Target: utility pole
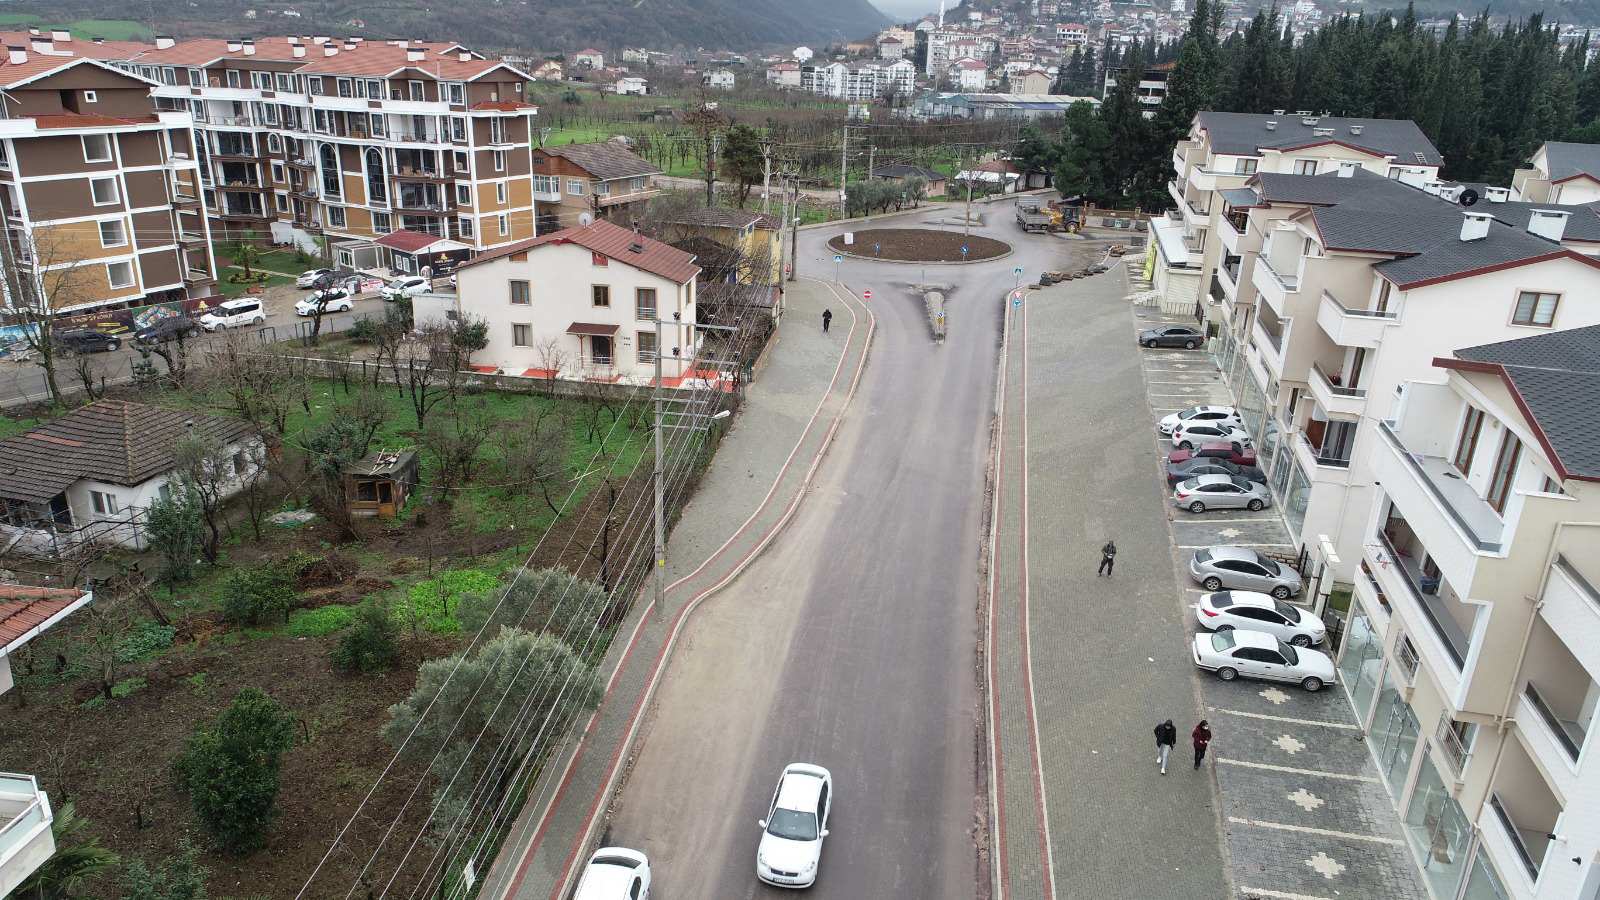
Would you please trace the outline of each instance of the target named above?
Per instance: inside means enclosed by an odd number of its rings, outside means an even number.
[[[799,183],[795,171],[790,170],[790,184],[793,198],[791,206],[793,217],[790,227],[790,267],[788,281],[795,281],[797,277],[797,239],[799,223]]]
[[[969,162],[965,168],[966,180],[966,199],[964,217],[964,235],[970,237],[971,210],[972,190],[975,164]]]
[[[875,145],[869,145],[869,155],[868,178],[871,179],[875,164]],[[865,212],[863,225],[870,222],[870,207]]]
[[[772,161],[771,157],[773,145],[771,141],[763,141],[760,146],[762,151],[764,171],[763,175],[762,214],[769,214],[769,198],[772,169]]]
[[[841,220],[847,218],[846,195],[848,141],[850,125],[844,125],[843,130],[843,140],[841,152],[841,174],[839,186],[839,198],[841,206]]]
[[[662,321],[658,314],[655,320],[655,351],[653,399],[654,411],[654,474],[653,481],[654,503],[654,545],[655,563],[653,575],[654,609],[657,616],[664,615],[665,562],[664,455],[662,388],[663,373],[662,362],[663,344]]]

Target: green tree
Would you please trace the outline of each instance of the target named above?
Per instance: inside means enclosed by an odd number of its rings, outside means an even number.
[[[170,481],[167,493],[156,498],[148,506],[145,526],[146,536],[151,548],[161,555],[161,563],[157,575],[158,580],[169,585],[186,581],[192,576],[204,553],[205,531],[203,504],[199,492],[188,478],[181,476]]]
[[[224,582],[222,603],[224,614],[240,625],[249,627],[279,616],[286,620],[296,595],[296,578],[287,566],[275,561],[268,561],[236,569],[230,572]]]
[[[260,250],[258,246],[260,235],[255,232],[246,232],[228,248],[233,255],[234,265],[240,267],[245,278],[250,281],[254,276],[253,267],[259,263],[260,257]]]
[[[553,634],[573,646],[581,646],[608,606],[609,597],[602,585],[577,577],[561,568],[511,570],[501,590],[490,594],[466,594],[459,602],[456,614],[466,631],[474,632],[487,627],[491,633],[503,626]]]
[[[1077,196],[1098,204],[1106,204],[1112,199],[1105,180],[1105,164],[1110,151],[1110,136],[1105,126],[1088,101],[1080,101],[1070,106],[1065,116],[1061,149],[1053,176],[1053,183],[1062,196],[1070,199]]]
[[[1139,99],[1138,86],[1144,71],[1144,56],[1140,44],[1136,41],[1130,46],[1114,87],[1106,94],[1099,117],[1105,129],[1109,143],[1109,152],[1105,158],[1106,184],[1111,200],[1119,200],[1134,194],[1136,177],[1144,165],[1145,155],[1148,151],[1148,123],[1143,114],[1143,106]]]
[[[162,861],[158,871],[152,872],[142,860],[135,860],[124,874],[122,900],[208,900],[209,896],[205,884],[211,873],[209,869],[199,864],[200,849],[185,839],[180,842],[178,852]]]
[[[56,809],[51,824],[52,837],[56,848],[55,853],[18,887],[14,896],[22,900],[64,900],[76,894],[84,885],[118,860],[115,854],[100,845],[97,839],[89,833],[88,820],[78,815],[74,803],[69,801]]]
[[[755,184],[762,182],[765,170],[760,137],[755,129],[747,125],[736,125],[725,135],[719,161],[723,181],[734,183],[736,201],[739,208],[744,208]]]
[[[370,599],[362,603],[351,626],[342,636],[332,655],[333,663],[343,671],[364,673],[385,670],[392,667],[399,660],[400,650],[399,645],[400,625],[396,620],[390,607],[382,601]]]
[[[252,853],[265,844],[266,830],[279,813],[276,800],[280,787],[283,760],[294,739],[293,716],[268,696],[252,688],[244,688],[210,727],[200,727],[189,740],[185,752],[174,762],[174,773],[189,795],[199,825],[221,849],[240,855]]]

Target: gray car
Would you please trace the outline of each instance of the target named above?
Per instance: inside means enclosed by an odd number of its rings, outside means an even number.
[[[1300,576],[1296,571],[1251,549],[1228,546],[1216,546],[1196,551],[1189,564],[1190,575],[1207,590],[1215,592],[1224,589],[1259,591],[1281,600],[1300,594],[1302,588]]]
[[[1191,478],[1180,483],[1174,488],[1173,501],[1175,506],[1197,513],[1212,509],[1231,509],[1244,508],[1255,512],[1271,504],[1270,491],[1264,483],[1250,481],[1240,476],[1224,474],[1206,474]]]

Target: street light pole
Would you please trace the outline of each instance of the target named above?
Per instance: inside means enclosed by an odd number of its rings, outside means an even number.
[[[654,502],[654,608],[658,616],[663,614],[665,566],[664,458],[662,387],[663,374],[662,359],[662,320],[657,316],[655,320],[655,350],[653,402],[654,408],[654,475],[653,480]]]

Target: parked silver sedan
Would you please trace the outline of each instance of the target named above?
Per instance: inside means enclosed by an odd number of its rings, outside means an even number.
[[[1257,511],[1271,504],[1271,496],[1268,487],[1264,484],[1248,480],[1240,476],[1221,474],[1205,474],[1181,482],[1174,488],[1173,505],[1199,514],[1209,509],[1232,509],[1241,508]]]
[[[1196,551],[1189,563],[1189,574],[1207,590],[1213,592],[1226,588],[1265,592],[1280,600],[1298,595],[1303,590],[1299,572],[1251,549],[1232,546],[1213,546]]]

